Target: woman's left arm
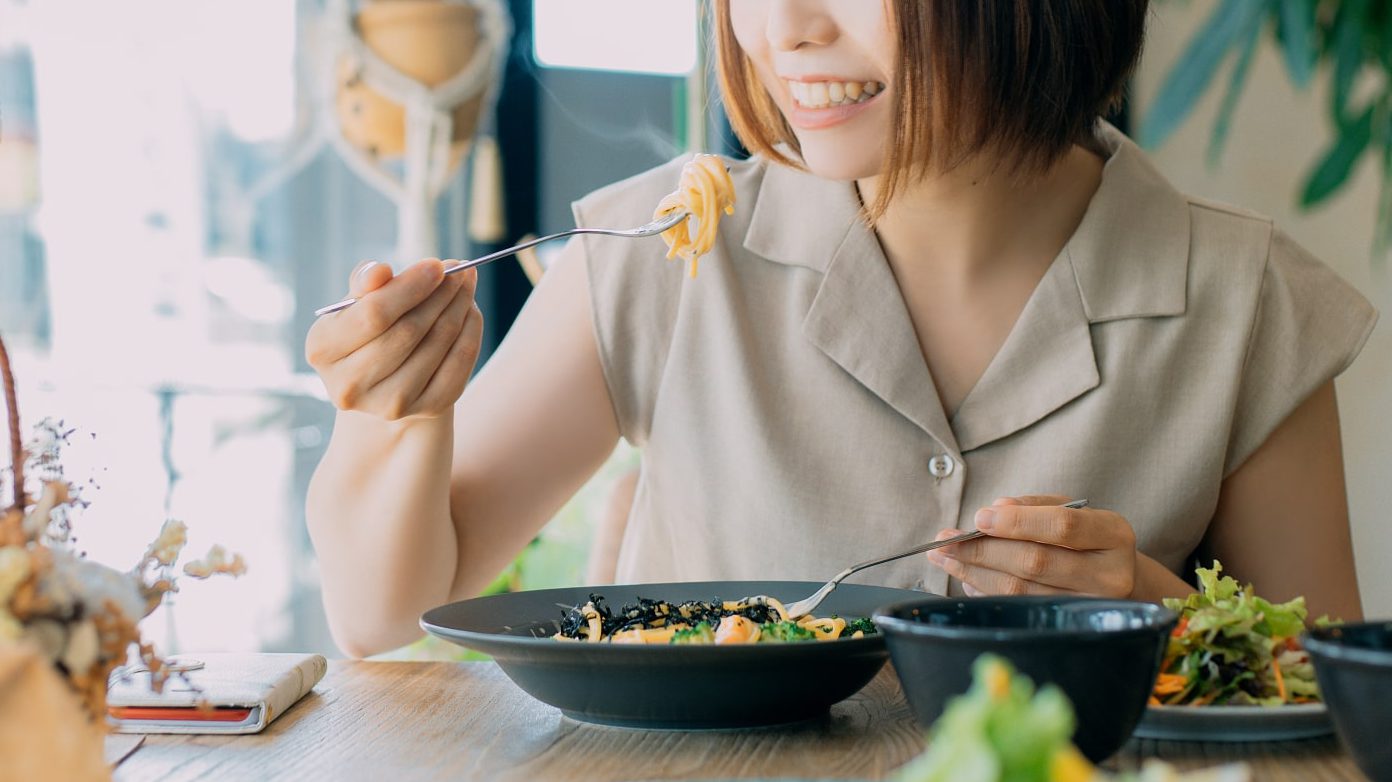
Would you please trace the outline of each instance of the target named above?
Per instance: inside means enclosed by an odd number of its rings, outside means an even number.
[[[1224,481],[1215,516],[1205,540],[1205,549],[1224,564],[1224,569],[1240,582],[1253,584],[1259,594],[1276,602],[1304,595],[1312,618],[1325,614],[1352,622],[1363,618],[1352,547],[1338,411],[1334,385],[1332,380],[1313,393],[1270,436],[1256,452]]]
[[[1351,544],[1336,401],[1331,381],[1298,407],[1242,466],[1225,479],[1216,513],[1205,540],[1207,549],[1240,581],[1252,583],[1263,596],[1279,602],[1303,594],[1314,617],[1325,613],[1351,621],[1362,617]],[[1160,563],[1137,551],[1134,532],[1126,519],[1111,511],[1093,508],[1074,510],[1059,507],[1068,497],[1040,496],[1001,499],[977,513],[976,524],[990,536],[928,553],[930,560],[961,581],[968,594],[1079,593],[1155,601],[1192,592],[1192,588]],[[947,529],[940,538],[957,533]]]

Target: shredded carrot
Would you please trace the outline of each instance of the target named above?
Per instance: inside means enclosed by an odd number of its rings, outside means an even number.
[[[1163,705],[1162,703],[1156,695],[1151,695],[1148,700],[1148,705],[1157,706]]]
[[[1181,674],[1161,673],[1158,677],[1153,691],[1157,695],[1168,695],[1182,691],[1188,685],[1188,678]]]
[[[1216,699],[1219,693],[1218,689],[1213,691],[1196,699],[1190,704],[1193,706],[1204,706]]]
[[[1181,637],[1187,632],[1188,624],[1188,617],[1182,617],[1172,632],[1172,637]]]
[[[1272,666],[1276,681],[1279,695],[1283,703],[1287,700],[1287,692],[1282,672],[1277,659],[1273,656]]]

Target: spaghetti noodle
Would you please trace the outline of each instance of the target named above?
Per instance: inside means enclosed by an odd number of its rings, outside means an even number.
[[[699,154],[683,166],[677,190],[661,199],[653,216],[659,218],[680,210],[686,211],[690,217],[660,234],[669,247],[667,258],[680,257],[688,261],[690,276],[696,277],[698,258],[709,251],[714,243],[722,211],[726,214],[734,214],[735,189],[728,171],[718,155]],[[694,235],[690,224],[695,221]]]
[[[804,641],[827,641],[845,638],[859,638],[877,632],[870,620],[804,616],[793,621],[781,602],[772,598],[761,601],[694,601],[675,603],[639,598],[637,602],[626,605],[616,613],[607,606],[602,596],[591,594],[588,602],[565,612],[555,639],[593,643],[642,644],[739,644]]]

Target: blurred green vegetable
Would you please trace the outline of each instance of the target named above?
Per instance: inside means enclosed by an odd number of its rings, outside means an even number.
[[[846,628],[844,632],[845,635],[851,635],[858,631],[868,635],[877,633],[878,631],[873,622],[868,616],[849,620]]]
[[[897,782],[1060,782],[1089,779],[1093,769],[1069,742],[1075,726],[1073,708],[1061,690],[1051,684],[1036,691],[1033,683],[1027,676],[1017,675],[1011,663],[992,655],[982,655],[974,665],[973,685],[966,694],[951,701],[931,730],[928,751],[899,770]]]
[[[671,640],[671,644],[714,644],[714,631],[709,623],[704,621],[691,628],[677,631]]]
[[[800,627],[794,622],[786,622],[770,623],[761,627],[760,642],[778,642],[811,640],[815,639],[815,634],[810,630]]]
[[[1060,689],[1050,684],[1036,690],[1030,677],[1016,672],[1008,661],[987,653],[974,661],[973,682],[968,692],[951,700],[930,731],[928,750],[902,767],[893,777],[894,782],[1251,782],[1250,769],[1242,763],[1182,773],[1157,758],[1148,758],[1140,772],[1114,776],[1093,766],[1069,741],[1076,722],[1072,706]]]

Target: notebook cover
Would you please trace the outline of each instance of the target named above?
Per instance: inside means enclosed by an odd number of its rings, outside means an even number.
[[[124,733],[220,734],[259,732],[306,694],[321,680],[327,669],[327,661],[322,655],[265,653],[195,654],[179,656],[204,662],[204,667],[171,677],[160,694],[150,690],[148,672],[133,673],[123,679],[114,677],[108,696],[109,721],[114,731]],[[212,710],[197,708],[200,701],[206,701]]]

